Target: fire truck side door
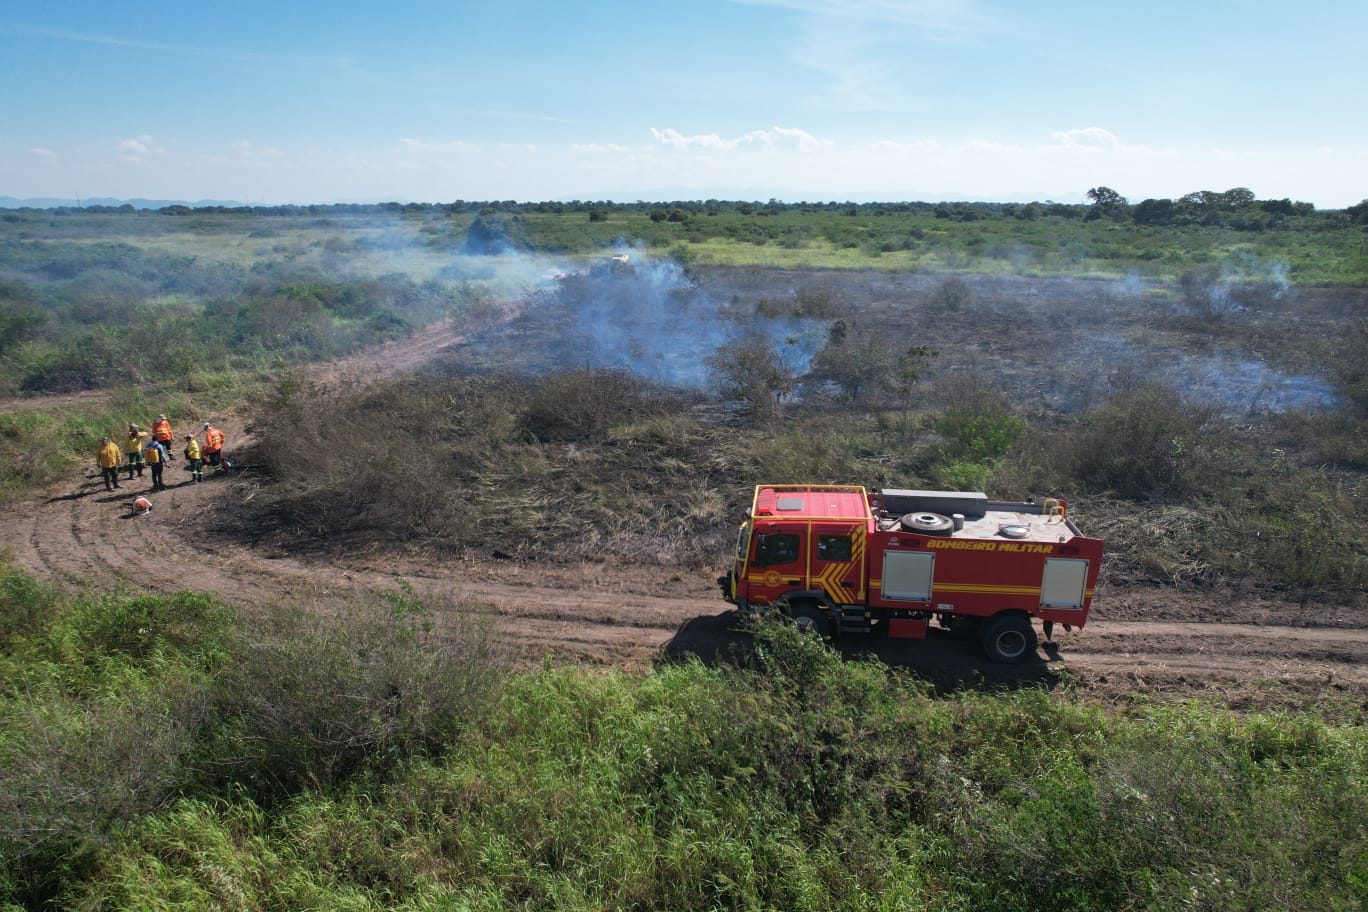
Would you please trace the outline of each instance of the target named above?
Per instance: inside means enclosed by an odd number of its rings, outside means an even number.
[[[847,605],[864,603],[865,594],[865,531],[863,525],[834,524],[814,524],[812,539],[813,556],[810,566],[810,588],[819,588],[825,591],[833,603]]]
[[[755,535],[754,554],[749,580],[752,587],[761,587],[764,593],[763,598],[774,598],[783,592],[805,586],[806,576],[806,558],[805,547],[808,529],[805,524],[778,524],[766,528]]]

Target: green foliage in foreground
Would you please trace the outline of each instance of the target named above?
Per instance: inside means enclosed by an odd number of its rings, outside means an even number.
[[[405,590],[357,623],[294,620],[241,638],[232,613],[200,595],[67,597],[7,570],[0,578],[5,695],[0,714],[0,902],[73,908],[640,909],[1359,909],[1368,897],[1368,745],[1359,708],[1335,723],[1308,715],[1241,715],[1185,703],[1109,711],[1037,690],[934,696],[927,686],[875,663],[844,662],[820,643],[785,629],[761,628],[735,664],[711,669],[691,660],[642,676],[550,667],[503,676],[487,653],[465,649],[458,662],[425,631],[435,612]],[[354,762],[329,763],[341,744]]]

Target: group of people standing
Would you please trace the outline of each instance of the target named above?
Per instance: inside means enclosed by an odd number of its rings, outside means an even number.
[[[163,478],[165,464],[176,459],[172,452],[175,436],[167,416],[162,413],[147,431],[136,424],[129,424],[126,437],[118,444],[109,437],[103,437],[96,458],[107,491],[120,488],[119,472],[122,467],[128,472],[127,480],[131,482],[135,475],[142,478],[145,469],[150,471],[153,491],[167,488]],[[226,435],[206,421],[203,426],[204,442],[202,446],[193,434],[185,434],[183,454],[189,465],[192,482],[197,483],[202,480],[202,466],[207,463],[222,473],[229,465],[222,453]]]

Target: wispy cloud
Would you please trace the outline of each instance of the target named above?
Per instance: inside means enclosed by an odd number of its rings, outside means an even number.
[[[787,55],[793,63],[822,75],[828,84],[829,104],[857,110],[889,110],[916,106],[905,87],[906,79],[900,77],[915,58],[915,46],[927,43],[968,44],[1002,29],[974,0],[732,0],[740,5],[759,6],[786,11],[796,18],[797,36]]]
[[[744,148],[780,148],[794,150],[812,150],[830,144],[803,130],[776,126],[768,130],[757,130],[732,138],[724,138],[715,133],[687,136],[672,128],[661,130],[651,127],[651,134],[658,145],[679,150],[727,151]]]
[[[55,158],[57,153],[53,150],[41,147],[36,147],[29,150],[30,154],[36,157],[45,158]]]
[[[1121,144],[1117,136],[1113,133],[1105,129],[1097,127],[1088,127],[1055,132],[1051,134],[1051,139],[1058,144],[1070,148],[1103,151],[1115,151],[1120,148]]]
[[[23,25],[0,23],[0,32],[72,42],[124,48],[168,55],[258,64],[275,63],[339,66],[351,66],[351,58],[271,54],[237,49],[178,43],[149,41],[136,38]]]
[[[149,135],[141,135],[136,137],[123,140],[115,145],[114,149],[121,161],[133,164],[141,163],[153,156],[162,156],[167,154],[167,149],[155,143],[153,137]]]
[[[958,38],[982,28],[989,20],[974,0],[732,0],[742,5],[759,6],[786,10],[831,21],[854,22],[881,27],[894,26],[915,28],[932,37],[947,40]]]
[[[434,153],[470,152],[478,148],[476,144],[458,140],[440,141],[433,141],[416,138],[404,137],[399,140],[400,145],[409,150]]]

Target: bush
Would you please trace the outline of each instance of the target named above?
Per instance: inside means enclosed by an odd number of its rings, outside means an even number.
[[[0,567],[0,616],[18,623],[6,631],[0,665],[5,690],[0,696],[0,901],[43,907],[88,873],[91,862],[120,833],[182,796],[284,798],[297,789],[335,786],[361,770],[382,779],[399,760],[442,751],[498,697],[503,664],[483,622],[445,601],[423,601],[409,588],[326,619],[307,609],[276,608],[265,620],[249,624],[207,596],[184,592],[162,598],[101,592],[73,598]]]
[[[497,695],[502,664],[488,624],[448,602],[425,603],[403,582],[399,591],[376,601],[359,602],[332,618],[301,608],[278,606],[256,625],[255,633],[215,679],[210,694],[212,716],[222,724],[204,749],[200,764],[214,781],[236,783],[261,800],[274,800],[311,785],[340,782],[362,769],[381,773],[398,759],[437,751],[451,743],[460,729],[474,721]]]
[[[536,441],[585,442],[601,439],[612,426],[626,424],[660,410],[661,403],[648,401],[637,384],[628,374],[614,371],[575,371],[550,375],[535,385],[527,394],[520,423],[523,429]]]
[[[870,662],[844,662],[821,642],[786,627],[761,625],[735,665],[710,669],[690,660],[638,678],[600,670],[546,667],[511,679],[488,715],[439,758],[408,763],[381,789],[365,778],[266,808],[239,795],[217,805],[187,800],[133,828],[99,857],[99,868],[62,898],[76,908],[155,908],[172,902],[252,907],[808,909],[885,908],[891,896],[907,908],[999,910],[1357,908],[1368,895],[1360,870],[1368,842],[1361,823],[1368,814],[1368,741],[1359,725],[1332,726],[1312,716],[1241,715],[1193,705],[1133,706],[1122,713],[1080,706],[1040,690],[933,696],[925,684]]]
[[[1187,495],[1200,487],[1222,446],[1221,429],[1215,410],[1187,405],[1173,389],[1153,383],[1120,392],[1108,404],[1082,416],[1070,443],[1072,474],[1092,492],[1110,492],[1130,500],[1151,500]]]

